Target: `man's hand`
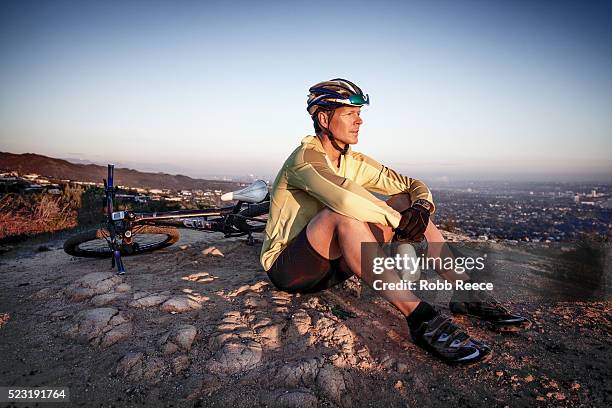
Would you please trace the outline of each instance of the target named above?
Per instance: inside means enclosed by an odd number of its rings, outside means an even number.
[[[394,240],[402,240],[421,241],[424,237],[424,232],[428,224],[430,213],[428,209],[416,202],[414,205],[401,213],[402,216],[399,225],[395,230]]]

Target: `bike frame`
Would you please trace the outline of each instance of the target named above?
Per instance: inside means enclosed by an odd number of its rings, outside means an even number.
[[[253,241],[251,232],[261,232],[265,227],[264,223],[259,227],[253,228],[245,231],[238,228],[234,225],[234,220],[238,218],[260,222],[261,220],[245,217],[239,214],[244,203],[240,200],[234,205],[221,208],[214,208],[202,210],[183,210],[147,213],[139,213],[131,211],[114,211],[115,188],[114,183],[114,165],[109,163],[107,177],[104,181],[105,191],[105,205],[107,217],[107,224],[110,240],[107,240],[113,252],[112,267],[117,266],[119,275],[126,272],[121,258],[121,245],[118,240],[122,238],[122,243],[130,245],[132,241],[132,228],[141,225],[153,225],[192,229],[210,232],[222,232],[227,237],[232,237],[248,235],[248,243]],[[208,217],[218,217],[209,221]]]

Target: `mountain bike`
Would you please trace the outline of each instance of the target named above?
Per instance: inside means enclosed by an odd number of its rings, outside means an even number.
[[[193,229],[206,232],[221,232],[227,237],[247,236],[246,244],[251,245],[255,243],[252,233],[264,232],[269,208],[269,196],[267,184],[260,179],[245,188],[221,195],[221,201],[237,200],[235,204],[219,208],[211,208],[200,210],[182,210],[159,212],[114,211],[116,188],[113,184],[114,166],[109,163],[107,177],[104,181],[104,210],[106,217],[104,225],[99,228],[85,231],[68,238],[64,243],[64,250],[67,254],[79,257],[100,258],[111,258],[113,268],[117,267],[118,274],[126,273],[121,256],[131,256],[153,251],[170,246],[178,241],[180,237],[179,228]]]

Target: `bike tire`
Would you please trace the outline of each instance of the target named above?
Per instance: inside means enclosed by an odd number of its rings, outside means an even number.
[[[127,246],[121,246],[121,255],[124,256],[136,255],[157,250],[171,245],[178,241],[180,237],[179,231],[175,228],[161,227],[145,225],[137,226],[132,229],[132,241],[137,245]],[[112,252],[108,245],[106,238],[110,235],[106,228],[100,228],[98,229],[85,231],[67,239],[64,244],[64,250],[67,254],[78,257],[97,258],[108,258],[112,256]]]
[[[247,233],[250,232],[261,232],[265,229],[265,225],[269,211],[270,204],[269,200],[261,203],[252,204],[238,213],[241,217],[235,217],[234,222],[234,226],[240,230]],[[242,217],[261,219],[259,221],[254,221],[248,220]]]

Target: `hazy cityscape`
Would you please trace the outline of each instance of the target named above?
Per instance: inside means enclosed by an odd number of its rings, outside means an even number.
[[[567,183],[486,183],[482,182],[442,189],[434,189],[433,193],[437,206],[436,221],[449,229],[453,228],[472,237],[484,240],[498,239],[542,242],[569,241],[575,240],[583,233],[593,234],[603,237],[609,237],[612,224],[612,186],[603,184]]]
[[[609,238],[612,222],[612,185],[605,184],[567,183],[533,183],[473,182],[469,183],[456,183],[452,186],[433,188],[433,194],[437,207],[435,222],[447,230],[464,234],[478,240],[524,241],[539,242],[560,242],[577,240],[583,232],[605,238]],[[140,203],[155,201],[164,201],[186,206],[217,206],[221,204],[220,197],[225,191],[214,189],[175,190],[156,188],[139,188],[119,186],[118,199]],[[85,182],[77,180],[55,180],[36,174],[19,174],[14,171],[0,173],[0,195],[6,193],[37,193],[60,194],[66,186],[77,185],[83,188],[103,187],[102,183]],[[237,183],[238,187],[247,184]]]

